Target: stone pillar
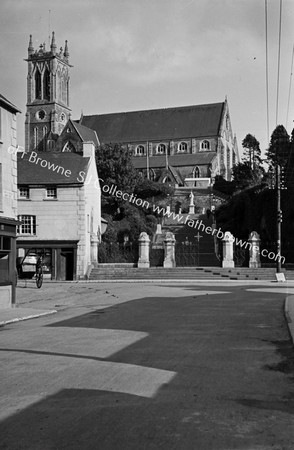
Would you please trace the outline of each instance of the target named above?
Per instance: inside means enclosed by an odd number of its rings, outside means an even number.
[[[149,253],[150,239],[147,233],[146,232],[142,232],[139,237],[139,251],[138,268],[150,268]]]
[[[175,237],[173,233],[169,232],[167,232],[164,241],[164,261],[163,266],[166,268],[171,268],[176,266],[175,259]]]
[[[91,262],[93,265],[97,265],[98,261],[98,246],[99,240],[97,234],[93,233],[91,233],[91,245],[90,254]]]
[[[234,236],[229,232],[225,232],[225,234],[223,238],[223,256],[222,267],[225,268],[234,268],[234,262],[233,258],[234,254],[233,249],[234,240]]]
[[[260,256],[260,237],[258,233],[254,231],[250,233],[248,240],[249,244],[250,244],[249,249],[249,257],[250,255],[249,263],[249,267],[252,268],[257,268],[261,267]]]

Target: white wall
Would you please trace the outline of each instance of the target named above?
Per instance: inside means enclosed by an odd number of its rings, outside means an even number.
[[[100,232],[101,228],[101,192],[95,160],[95,146],[91,143],[84,143],[84,156],[90,157],[90,160],[87,174],[84,185],[80,191],[80,200],[78,209],[80,214],[79,221],[79,236],[80,238],[78,246],[77,265],[78,263],[77,271],[84,276],[91,261],[91,237],[97,236]]]
[[[16,115],[0,107],[0,153],[0,162],[2,169],[2,185],[0,191],[2,195],[2,199],[0,201],[0,217],[6,217],[15,219],[17,216],[17,167],[16,148],[17,144],[16,129]]]
[[[30,199],[26,200],[18,199],[18,215],[36,215],[36,236],[19,235],[18,242],[22,239],[29,240],[55,240],[59,241],[68,240],[79,240],[78,220],[79,191],[82,189],[78,187],[65,186],[61,187],[57,187],[57,199],[46,199],[46,191],[45,187],[39,188],[30,188]]]

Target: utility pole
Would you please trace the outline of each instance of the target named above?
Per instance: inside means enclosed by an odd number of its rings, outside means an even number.
[[[276,166],[276,187],[277,209],[277,230],[276,251],[276,255],[277,259],[276,266],[276,273],[281,273],[281,224],[282,220],[281,199],[281,168],[279,163],[277,163]]]
[[[150,179],[150,175],[149,171],[150,173],[149,162],[149,141],[147,141],[147,145],[146,160],[147,176],[148,181]]]

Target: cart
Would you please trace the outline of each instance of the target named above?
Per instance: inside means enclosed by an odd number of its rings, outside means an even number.
[[[37,288],[41,288],[43,281],[43,264],[42,266],[43,258],[43,254],[30,254],[31,250],[32,249],[28,249],[23,257],[19,257],[16,264],[17,270],[17,277],[20,279],[34,279],[36,283]]]

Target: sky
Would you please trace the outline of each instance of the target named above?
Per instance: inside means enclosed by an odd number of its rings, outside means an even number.
[[[22,111],[18,119],[18,143],[23,146],[26,102],[27,51],[30,33],[36,50],[43,41],[48,45],[50,32],[55,31],[57,47],[64,47],[64,41],[68,40],[71,68],[70,104],[73,119],[78,119],[83,111],[84,115],[173,107],[222,102],[227,95],[233,131],[236,135],[240,152],[242,151],[242,141],[248,133],[252,134],[260,141],[262,151],[268,147],[266,81],[265,0],[49,0],[0,0],[0,92]],[[294,94],[292,90],[291,64],[294,40],[294,0],[282,0],[280,67],[278,104],[277,95],[279,24],[280,0],[267,0],[268,20],[269,104],[270,136],[276,125],[276,113],[278,109],[278,124],[283,124],[290,133],[294,125]]]

